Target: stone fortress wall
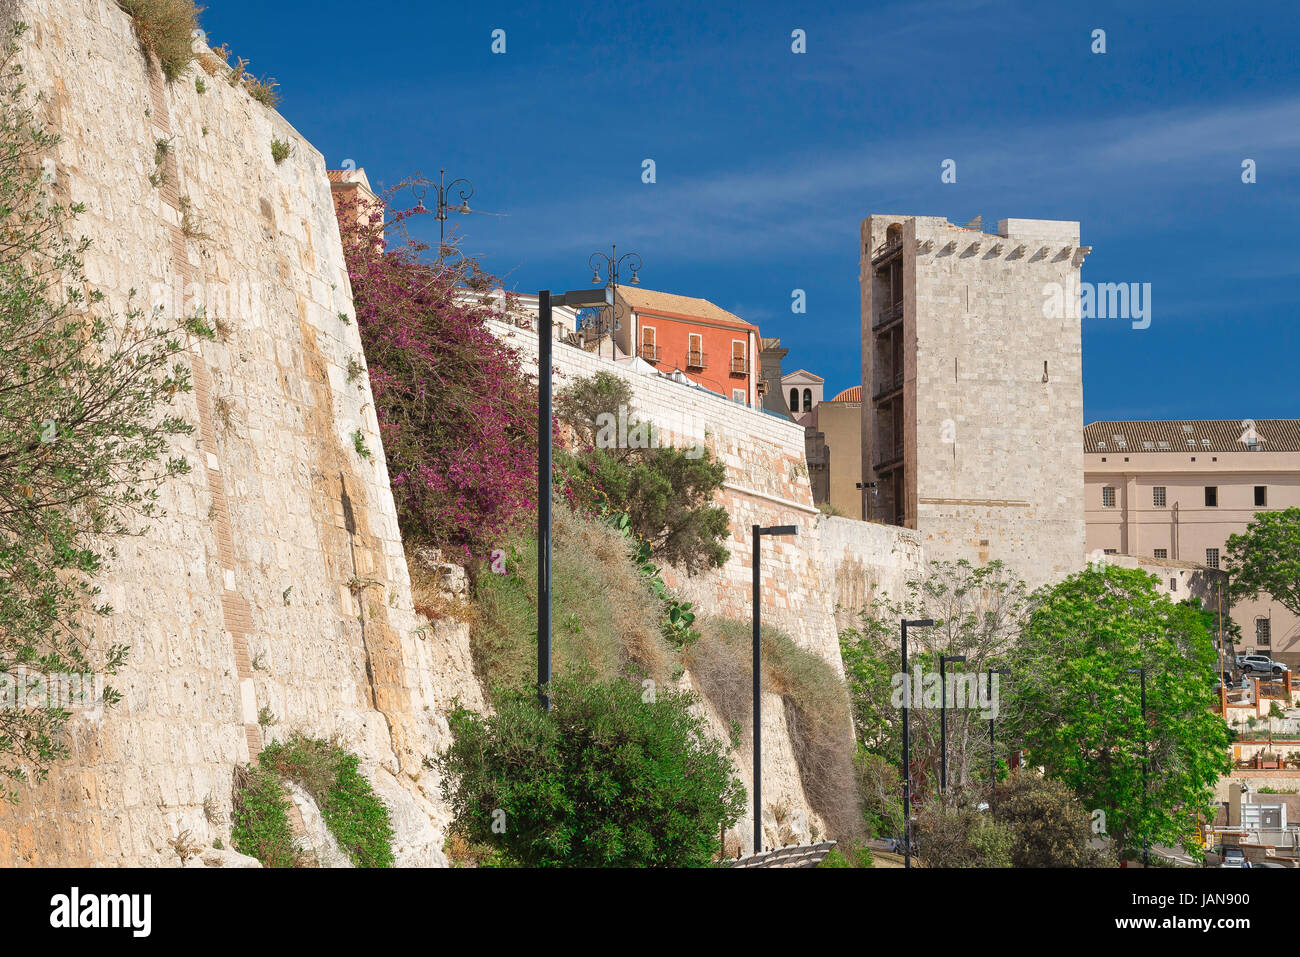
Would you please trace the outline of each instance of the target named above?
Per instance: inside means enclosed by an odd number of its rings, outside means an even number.
[[[470,671],[464,626],[419,632],[369,385],[346,378],[349,359],[364,362],[323,157],[278,114],[224,81],[199,72],[207,92],[198,94],[193,76],[168,85],[141,53],[128,17],[110,0],[3,0],[0,27],[20,18],[31,27],[20,54],[31,90],[48,92],[43,117],[63,136],[52,165],[57,196],[87,205],[77,229],[94,242],[86,258],[87,274],[120,316],[133,288],[171,316],[203,309],[227,331],[193,347],[188,357],[195,389],[177,404],[197,430],[174,450],[191,461],[192,473],[163,487],[164,515],[141,537],[124,540],[99,585],[116,612],[97,628],[98,643],[131,645],[130,663],[117,682],[124,700],[98,718],[78,717],[71,723],[73,754],[13,807],[0,807],[0,865],[176,863],[167,840],[187,828],[199,843],[228,838],[232,769],[256,756],[268,733],[294,728],[339,739],[362,757],[366,771],[394,814],[398,863],[442,863],[440,825],[448,817],[421,759],[437,750],[447,731],[440,709],[457,693],[466,701],[482,700]],[[272,138],[291,143],[292,155],[277,165],[271,157]],[[363,459],[353,447],[357,431],[374,455]],[[170,143],[161,170],[154,165],[158,141]]]

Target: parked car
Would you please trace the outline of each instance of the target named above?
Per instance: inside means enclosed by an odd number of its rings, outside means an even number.
[[[1285,665],[1274,661],[1266,655],[1253,654],[1237,656],[1237,664],[1242,673],[1254,673],[1271,674],[1275,676],[1279,676],[1288,670]]]
[[[1205,852],[1205,866],[1221,868],[1243,868],[1246,864],[1246,858],[1243,850],[1238,846],[1217,846]]]

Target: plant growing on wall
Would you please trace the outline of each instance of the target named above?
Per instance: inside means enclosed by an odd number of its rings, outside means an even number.
[[[273,160],[277,165],[281,163],[292,154],[292,147],[290,143],[273,138],[271,145],[271,152]]]
[[[90,241],[66,238],[82,206],[62,201],[66,191],[51,160],[59,137],[46,132],[27,103],[15,54],[25,26],[19,22],[4,39],[0,59],[0,208],[6,232],[0,246],[0,681],[9,680],[5,693],[17,694],[12,677],[26,670],[43,674],[112,674],[127,659],[125,646],[96,647],[89,620],[112,610],[98,602],[93,580],[114,553],[110,536],[141,530],[140,521],[155,513],[159,485],[190,468],[183,457],[167,457],[174,438],[193,429],[167,407],[190,387],[188,367],[183,361],[185,325],[145,311],[132,300],[123,317],[110,316],[101,294],[87,285],[82,262]],[[45,775],[51,763],[67,755],[62,732],[71,711],[50,698],[33,708],[0,707],[0,780]],[[118,695],[107,689],[104,702],[112,704]]]
[[[462,559],[486,559],[535,507],[537,439],[536,387],[522,371],[516,355],[485,326],[490,311],[474,295],[495,283],[473,260],[432,258],[426,245],[410,237],[404,226],[419,211],[386,208],[386,224],[365,203],[343,202],[339,209],[340,229],[393,492],[405,539],[445,547]]]
[[[731,556],[722,543],[729,534],[729,514],[714,501],[726,478],[725,466],[702,447],[685,450],[660,446],[651,424],[627,426],[627,433],[643,430],[637,440],[625,442],[610,424],[634,419],[630,386],[620,377],[604,371],[591,376],[576,379],[556,396],[557,419],[573,431],[576,448],[556,454],[557,479],[574,506],[602,514],[626,514],[631,532],[638,541],[646,543],[655,562],[677,566],[689,574],[721,566]]]
[[[394,860],[392,848],[393,832],[389,812],[360,771],[358,757],[331,741],[294,733],[286,741],[271,743],[259,753],[259,765],[301,786],[316,801],[326,826],[357,867],[391,867]]]
[[[161,70],[168,81],[174,81],[188,72],[193,57],[192,48],[193,36],[198,27],[199,9],[192,0],[117,0],[119,7],[131,17],[133,29],[142,49],[158,58]]]

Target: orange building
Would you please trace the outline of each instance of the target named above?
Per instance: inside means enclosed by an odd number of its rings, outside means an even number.
[[[620,285],[617,289],[620,326],[616,333],[616,343],[627,355],[635,354],[665,373],[680,371],[700,385],[737,402],[756,407],[760,404],[759,382],[760,374],[758,327],[706,300]]]
[[[383,204],[373,191],[363,168],[352,170],[327,170],[337,217],[354,223],[360,215],[367,214],[383,222]]]

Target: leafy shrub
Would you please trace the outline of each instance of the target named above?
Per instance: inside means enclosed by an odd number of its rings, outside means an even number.
[[[745,808],[745,793],[720,745],[708,737],[702,718],[691,711],[692,695],[662,690],[650,701],[644,700],[641,685],[626,680],[596,681],[591,673],[556,679],[550,688],[551,710],[540,710],[532,690],[505,695],[493,715],[484,717],[459,708],[449,717],[455,743],[434,762],[444,774],[443,790],[454,811],[453,832],[473,843],[497,847],[524,866],[651,867],[708,866],[717,852],[720,829],[734,823]]]
[[[359,758],[329,741],[295,734],[286,741],[274,743],[263,749],[259,757],[260,765],[300,785],[315,801],[329,830],[357,867],[391,867],[394,861],[392,847],[393,833],[389,813],[359,770]]]
[[[874,859],[869,848],[863,843],[851,843],[844,845],[838,845],[831,850],[817,867],[829,869],[860,868],[870,868],[874,866]]]
[[[404,539],[414,544],[433,544],[453,552],[460,560],[483,559],[517,533],[522,519],[536,508],[537,390],[521,370],[517,354],[485,327],[491,308],[473,300],[470,291],[482,291],[495,283],[471,260],[430,259],[426,245],[405,238],[404,221],[418,211],[386,208],[383,218],[363,202],[339,203],[340,227],[385,454]]]
[[[855,759],[859,792],[862,798],[863,814],[874,836],[889,838],[900,838],[903,834],[902,779],[898,764],[859,746]]]
[[[58,186],[45,183],[38,163],[56,152],[58,141],[27,103],[15,54],[27,26],[16,22],[0,40],[0,204],[6,232],[0,246],[0,500],[0,673],[114,674],[127,658],[127,648],[117,644],[93,655],[87,612],[106,616],[113,609],[96,601],[94,581],[113,554],[112,536],[142,531],[142,522],[155,514],[159,487],[169,478],[189,471],[184,457],[166,458],[175,437],[192,432],[192,426],[166,410],[171,401],[191,388],[182,323],[142,312],[132,296],[123,317],[106,314],[101,293],[88,285],[82,261],[91,243],[67,235],[84,206],[61,202]],[[45,776],[51,763],[67,755],[63,732],[70,711],[58,707],[0,708],[0,780]],[[119,693],[107,688],[103,703],[114,705]]]
[[[1003,868],[1011,866],[1015,835],[1012,827],[991,821],[986,814],[972,807],[970,797],[965,792],[957,791],[950,805],[937,796],[916,806],[915,834],[919,859],[928,867],[978,867]]]
[[[477,868],[494,869],[515,866],[502,851],[484,844],[472,844],[459,835],[451,832],[446,838],[443,849],[452,868]]]
[[[1021,772],[1013,777],[1007,786],[999,788],[997,803],[997,822],[1011,827],[1015,835],[1011,862],[1017,867],[1087,867],[1100,865],[1103,857],[1090,844],[1092,837],[1091,816],[1080,800],[1065,784],[1028,772]]]
[[[236,768],[233,793],[232,846],[239,852],[256,858],[267,867],[279,868],[301,866],[301,853],[296,849],[289,819],[290,797],[276,773],[268,767],[248,768]]]
[[[659,441],[649,423],[637,424],[627,381],[604,371],[572,381],[556,398],[557,420],[572,430],[576,445],[556,455],[557,483],[575,507],[599,514],[627,514],[631,533],[650,547],[650,555],[658,562],[674,565],[691,574],[723,565],[730,555],[722,544],[729,532],[729,514],[714,501],[726,478],[725,466],[701,446],[688,450],[656,447]],[[628,448],[616,447],[619,440],[609,422],[629,421]]]
[[[117,0],[118,6],[130,16],[135,33],[142,48],[157,57],[164,75],[168,81],[173,81],[188,73],[193,58],[192,45],[194,33],[198,28],[199,9],[192,0]]]

